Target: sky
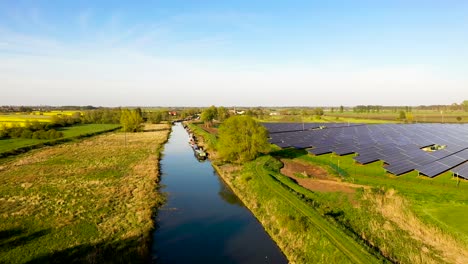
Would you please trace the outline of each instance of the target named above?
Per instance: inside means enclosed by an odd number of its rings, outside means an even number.
[[[395,0],[389,1],[315,1],[309,0],[267,1],[247,0],[225,1],[191,0],[143,1],[42,1],[0,0],[0,105],[56,105],[133,106],[293,106],[422,105],[460,103],[468,98],[468,1]]]

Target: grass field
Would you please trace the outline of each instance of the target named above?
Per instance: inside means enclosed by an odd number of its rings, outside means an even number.
[[[146,261],[150,233],[153,228],[153,216],[155,207],[164,200],[156,191],[158,178],[158,161],[162,145],[168,139],[169,125],[152,125],[148,132],[126,134],[126,143],[124,133],[112,133],[83,140],[79,142],[68,143],[34,151],[12,158],[0,160],[0,263],[69,263],[73,262],[104,263],[130,263]]]
[[[400,176],[396,176],[386,173],[382,166],[382,162],[375,162],[371,164],[363,165],[356,164],[351,158],[355,155],[339,156],[331,154],[316,156],[307,155],[305,151],[289,150],[296,153],[290,155],[294,159],[304,161],[315,166],[320,166],[328,170],[330,174],[334,175],[345,181],[366,186],[368,186],[386,191],[393,190],[399,195],[407,206],[405,214],[414,214],[415,221],[419,221],[420,228],[428,230],[432,229],[437,230],[438,235],[432,234],[434,240],[438,236],[451,241],[465,252],[468,252],[468,248],[458,245],[468,243],[468,234],[464,219],[468,219],[468,182],[464,180],[460,181],[452,177],[451,173],[446,173],[432,179],[422,176],[418,176],[417,172],[411,172]],[[457,247],[447,250],[456,252]],[[468,258],[468,255],[460,255]]]
[[[323,168],[332,185],[343,185],[351,192],[335,191],[309,191],[280,173],[278,169],[281,165],[270,165],[277,162],[268,155],[242,166],[221,165],[218,170],[225,180],[255,215],[278,244],[291,262],[300,263],[360,262],[361,258],[369,254],[378,259],[383,256],[391,262],[408,263],[467,263],[468,255],[466,226],[468,199],[468,182],[455,180],[449,172],[432,179],[418,175],[414,172],[396,177],[386,173],[381,162],[364,165],[354,164],[353,155],[342,156],[332,155],[311,156],[305,151],[288,149],[271,152],[275,157],[305,164],[310,167]],[[195,129],[195,133],[215,141],[215,137],[202,129]],[[332,231],[321,228],[326,225],[331,226]],[[336,243],[335,237],[339,237],[340,243]],[[362,253],[362,249],[366,249],[370,253]],[[312,184],[317,180],[310,178]],[[341,249],[348,248],[351,252]]]
[[[386,110],[378,113],[357,113],[350,111],[346,111],[342,113],[326,111],[323,116],[318,117],[313,115],[283,115],[265,116],[256,119],[261,122],[341,122],[374,124],[387,123],[402,123],[406,120],[399,120],[399,111],[395,112]],[[468,112],[460,111],[444,111],[414,110],[411,112],[412,118],[411,122],[422,123],[468,123]]]
[[[93,134],[111,130],[115,129],[119,127],[119,125],[111,124],[82,124],[69,127],[65,127],[60,129],[64,134],[63,138],[57,139],[60,141],[62,141],[74,138]],[[37,145],[46,144],[51,143],[57,140],[37,139],[13,138],[15,139],[4,139],[0,140],[0,157],[2,153],[16,152],[15,150],[23,148],[33,147]]]
[[[328,116],[326,115],[319,118],[312,116],[288,115],[279,115],[275,116],[268,116],[261,118],[255,119],[260,122],[314,122],[319,123],[324,122],[324,123],[328,122],[341,123],[360,123],[371,124],[392,123],[402,123],[396,120],[380,120],[376,118],[375,119],[369,118],[359,118],[347,116]]]
[[[462,111],[441,111],[417,110],[413,110],[411,113],[413,117],[413,122],[441,123],[468,123],[468,112]],[[332,119],[337,117],[340,119],[344,119],[348,118],[352,119],[375,120],[396,121],[399,116],[399,112],[391,112],[387,111],[378,113],[356,113],[347,111],[342,113],[334,112],[335,113],[326,112],[325,114],[327,118]],[[456,119],[460,118],[461,120]]]

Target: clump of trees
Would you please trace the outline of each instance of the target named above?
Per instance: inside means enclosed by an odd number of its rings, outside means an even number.
[[[269,150],[268,133],[266,129],[259,123],[249,116],[234,116],[229,118],[219,127],[218,134],[218,152],[222,160],[235,163],[240,163],[252,160],[256,158],[261,153],[267,152]]]
[[[201,114],[201,121],[203,121],[205,125],[205,126],[210,127],[212,126],[214,121],[216,120],[221,122],[225,120],[230,116],[229,112],[226,108],[221,106],[217,108],[213,104],[212,106],[204,110]]]
[[[125,132],[135,132],[142,131],[143,125],[142,127],[143,120],[144,122],[141,111],[137,108],[132,110],[127,109],[123,109],[121,112],[120,122],[122,126],[122,130]]]
[[[111,109],[105,108],[107,109],[99,109],[84,111],[82,119],[82,123],[89,124],[118,124],[120,123],[121,113],[121,109],[119,108]]]

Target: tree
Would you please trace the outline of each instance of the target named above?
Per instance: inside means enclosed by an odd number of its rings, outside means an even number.
[[[344,108],[341,104],[340,109],[340,113],[343,113],[344,112]]]
[[[217,110],[215,106],[213,104],[212,106],[204,110],[201,115],[201,119],[205,124],[205,126],[211,126],[213,121],[216,117],[217,114]]]
[[[161,111],[152,111],[147,113],[147,120],[154,124],[159,124],[162,120],[162,115]]]
[[[142,123],[143,122],[143,118],[142,117],[136,109],[132,110],[124,109],[122,111],[120,122],[122,126],[123,131],[128,132],[137,132],[142,130],[141,122]]]
[[[324,112],[322,108],[316,108],[313,110],[315,115],[317,116],[321,116],[324,115]]]
[[[405,111],[401,110],[399,114],[399,119],[402,120],[406,120],[406,115]]]
[[[468,112],[468,100],[464,100],[462,103],[464,111],[467,112]]]
[[[217,108],[217,117],[218,121],[222,121],[221,122],[225,120],[229,117],[229,113],[228,109],[224,108],[226,107],[221,106]]]
[[[220,127],[218,131],[219,140],[218,141],[218,150],[221,158],[226,161],[237,163],[241,163],[255,159],[260,153],[268,151],[269,147],[267,130],[259,123],[249,116],[234,116],[227,119]]]

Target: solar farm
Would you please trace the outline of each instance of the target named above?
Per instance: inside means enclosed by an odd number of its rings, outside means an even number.
[[[458,124],[384,124],[374,125],[339,123],[262,123],[270,133],[270,143],[275,144],[282,148],[289,148],[306,149],[310,154],[319,155],[330,153],[341,155],[355,154],[354,160],[361,164],[367,164],[380,160],[384,162],[384,167],[386,171],[395,175],[400,175],[412,171],[417,171],[421,175],[427,176],[432,178],[450,170],[455,175],[468,180],[468,125]]]

